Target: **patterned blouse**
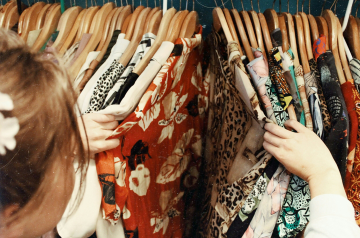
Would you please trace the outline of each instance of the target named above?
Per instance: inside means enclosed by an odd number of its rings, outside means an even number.
[[[201,32],[190,39],[177,39],[173,52],[156,77],[148,88],[135,111],[122,122],[114,132],[112,138],[120,138],[120,144],[117,148],[98,154],[96,158],[97,170],[103,193],[102,204],[103,218],[115,224],[122,215],[126,237],[181,237],[187,226],[193,222],[194,216],[192,207],[186,202],[200,200],[191,198],[193,188],[197,186],[197,182],[202,161],[201,157],[204,120],[208,107],[209,83],[202,77],[201,58],[198,47],[201,42]]]

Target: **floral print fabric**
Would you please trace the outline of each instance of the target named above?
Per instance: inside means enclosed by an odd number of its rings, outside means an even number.
[[[309,104],[312,117],[313,125],[313,131],[322,139],[324,138],[324,134],[322,117],[321,113],[320,102],[317,92],[316,82],[316,78],[314,72],[310,72],[304,75],[305,83],[306,94],[307,94]]]
[[[341,85],[341,89],[344,97],[347,109],[350,122],[349,141],[347,164],[345,179],[345,183],[344,184],[345,190],[349,188],[352,170],[355,156],[355,148],[357,139],[358,129],[358,120],[356,111],[355,100],[357,96],[357,95],[354,94],[354,85],[353,80],[349,81],[348,81]]]
[[[355,154],[355,158],[351,167],[353,167],[351,174],[349,185],[346,191],[347,192],[347,196],[349,200],[352,204],[355,210],[355,219],[358,225],[360,226],[360,129],[358,126]],[[345,83],[347,84],[351,84],[351,88],[350,86],[352,92],[355,105],[355,108],[357,116],[358,124],[360,124],[360,96],[353,81],[349,81]]]
[[[201,163],[202,137],[205,116],[208,106],[208,95],[209,91],[208,82],[203,80],[201,66],[201,59],[198,46],[201,41],[201,34],[195,34],[195,38],[187,39],[177,39],[175,43],[177,46],[156,77],[148,88],[135,111],[126,118],[113,133],[112,138],[120,138],[120,145],[115,149],[98,154],[96,160],[98,174],[103,193],[102,204],[103,218],[115,224],[122,215],[126,237],[181,237],[184,232],[186,219],[191,221],[192,214],[185,211],[184,197],[196,184]]]

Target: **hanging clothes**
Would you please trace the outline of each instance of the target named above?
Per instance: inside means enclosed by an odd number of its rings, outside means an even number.
[[[187,219],[191,220],[191,213],[184,212],[185,206],[182,197],[197,184],[198,170],[201,163],[202,137],[205,116],[208,106],[208,82],[203,81],[201,66],[201,58],[198,47],[201,41],[201,30],[194,38],[176,40],[173,52],[144,95],[135,112],[129,115],[113,133],[113,138],[120,138],[121,144],[115,149],[104,152],[97,155],[97,169],[102,186],[103,194],[102,207],[104,214],[104,218],[113,223],[117,222],[121,215],[123,219],[126,235],[131,236],[135,234],[139,237],[181,237],[184,231]]]

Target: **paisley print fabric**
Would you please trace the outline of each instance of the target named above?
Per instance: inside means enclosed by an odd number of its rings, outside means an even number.
[[[313,124],[311,115],[310,110],[309,102],[308,102],[306,93],[305,88],[304,72],[302,66],[300,65],[296,68],[295,69],[295,75],[301,100],[302,102],[305,115],[305,126],[309,129],[313,131]]]
[[[316,78],[314,72],[310,72],[304,75],[305,83],[305,87],[311,112],[313,124],[313,131],[322,139],[324,138],[324,134],[322,117],[321,113],[320,102],[317,92],[316,82]]]
[[[331,122],[330,115],[327,108],[326,101],[324,96],[322,87],[321,82],[321,78],[320,73],[318,69],[316,61],[313,58],[309,60],[309,62],[310,70],[315,74],[316,80],[316,86],[318,94],[319,99],[320,101],[320,105],[322,117],[324,132],[324,134],[328,134],[330,130],[331,126]]]
[[[355,210],[355,219],[358,225],[360,226],[360,127],[358,127],[355,154],[355,158],[353,162],[353,168],[351,172],[350,182],[349,184],[349,188],[346,190],[348,199],[351,201],[353,206]],[[352,81],[349,81],[346,83],[350,83],[355,105],[356,115],[357,113],[358,124],[360,124],[360,96],[356,88],[356,87]]]
[[[354,58],[350,61],[349,66],[351,71],[352,77],[353,77],[355,86],[359,93],[360,91],[360,60]]]
[[[354,161],[355,155],[355,148],[357,139],[358,125],[358,120],[357,116],[355,103],[355,99],[357,95],[354,95],[353,90],[354,85],[353,80],[349,81],[348,81],[341,85],[341,88],[345,101],[349,117],[350,124],[349,137],[349,142],[347,162],[345,182],[344,185],[345,189],[348,189],[350,185],[350,180]]]
[[[268,79],[270,79],[269,74],[269,70],[268,65],[261,52],[259,51],[255,51],[254,53],[255,59],[247,64],[247,68],[250,73],[252,79],[254,84],[257,88],[257,91],[260,96],[261,101],[266,111],[266,115],[276,124],[276,120],[275,116],[269,97],[268,93],[267,93],[265,84]]]
[[[318,64],[319,70],[321,74],[321,80],[323,88],[324,95],[327,103],[328,108],[331,118],[331,124],[332,126],[330,132],[327,137],[324,138],[324,142],[329,149],[339,169],[342,176],[343,180],[345,180],[345,174],[347,161],[348,149],[348,134],[349,128],[348,113],[346,107],[345,101],[338,81],[334,57],[331,51],[328,51],[318,57]]]
[[[103,194],[102,203],[103,218],[115,224],[119,218],[123,220],[126,237],[182,237],[188,222],[192,222],[193,212],[185,210],[190,204],[186,204],[184,197],[192,199],[189,194],[197,185],[197,181],[201,164],[202,138],[205,117],[208,107],[209,84],[202,77],[201,62],[202,58],[198,47],[201,42],[201,34],[195,34],[195,38],[187,39],[177,39],[175,45],[182,45],[181,51],[174,51],[148,88],[135,111],[126,118],[116,129],[110,138],[120,138],[120,145],[116,148],[96,155],[96,163],[98,175]]]
[[[285,78],[282,72],[282,68],[283,69],[281,56],[279,51],[277,48],[273,48],[270,52],[269,61],[271,77],[272,82],[275,86],[279,100],[285,111],[289,105],[294,103],[293,102],[293,101],[290,90],[288,86]],[[278,71],[273,69],[278,68]]]

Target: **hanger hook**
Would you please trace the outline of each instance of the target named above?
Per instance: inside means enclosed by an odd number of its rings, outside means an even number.
[[[260,6],[260,2],[259,4],[260,1],[259,0],[257,1],[258,5],[258,13],[261,13]]]
[[[309,16],[311,13],[311,0],[309,0]]]
[[[217,2],[218,1],[214,0],[216,7],[218,7]]]
[[[233,2],[233,0],[231,0],[231,3],[234,10],[235,8]]]
[[[241,0],[242,9],[244,12],[244,7],[243,0]]]
[[[336,2],[336,0],[334,0],[334,1],[329,9],[331,10]]]
[[[180,4],[179,9],[181,12],[181,4],[182,6],[181,2],[182,4],[181,0],[180,1],[180,2],[179,6]]]
[[[321,16],[324,10],[325,5],[327,1],[328,0],[324,0],[324,2],[322,6],[321,14]]]
[[[304,4],[305,0],[303,0],[302,3],[302,12],[304,12]]]
[[[358,11],[360,6],[360,3],[359,3],[356,9],[356,13],[355,17],[357,18]]]
[[[195,0],[193,0],[193,11],[195,11]]]
[[[225,5],[223,0],[221,0],[223,7],[224,9],[225,7]]]
[[[171,7],[173,8],[174,7],[173,2],[173,0],[171,0]]]
[[[276,0],[274,0],[273,3],[272,9],[276,8],[275,7],[275,4]]]
[[[297,4],[296,15],[298,15],[299,11],[298,12],[299,0],[297,0]]]
[[[279,13],[283,12],[282,11],[282,7],[281,0],[279,0]]]
[[[252,11],[254,11],[253,2],[253,0],[250,0]]]

